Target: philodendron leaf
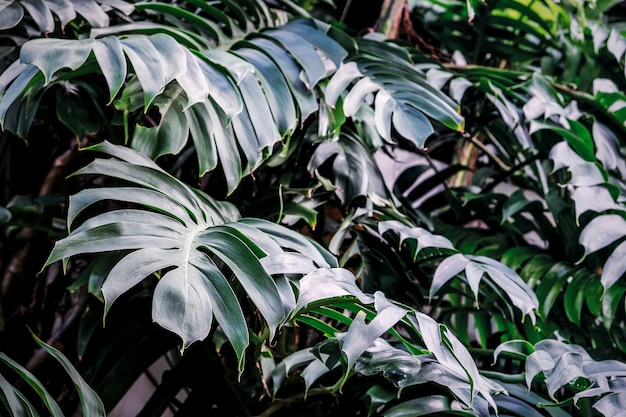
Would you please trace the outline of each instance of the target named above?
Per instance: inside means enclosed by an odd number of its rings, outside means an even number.
[[[612,286],[623,276],[626,271],[626,242],[621,242],[615,249],[608,258],[603,267],[601,278],[601,283],[605,290],[610,288]]]
[[[557,340],[547,339],[541,341],[534,345],[534,352],[529,355],[526,361],[525,369],[527,386],[530,388],[536,376],[543,374],[548,394],[554,399],[556,393],[559,389],[576,383],[575,392],[572,398],[575,404],[582,398],[597,399],[593,407],[606,416],[620,415],[623,410],[624,398],[626,391],[626,364],[616,360],[605,360],[595,361],[583,347]],[[564,390],[562,394],[568,394]],[[558,400],[566,400],[566,397]]]
[[[618,392],[612,393],[605,396],[594,404],[592,407],[601,413],[605,416],[613,416],[622,415],[624,410],[626,409],[626,389]]]
[[[24,44],[20,51],[20,59],[22,63],[36,65],[44,75],[46,83],[50,82],[53,74],[63,68],[74,70],[84,64],[92,50],[96,41],[94,39],[74,40],[52,39],[35,39]]]
[[[409,400],[393,406],[384,412],[384,417],[416,417],[434,415],[441,413],[448,415],[453,415],[469,417],[475,416],[474,412],[461,410],[459,403],[441,395],[432,395],[426,397]]]
[[[423,249],[428,248],[446,249],[456,251],[456,250],[450,241],[443,236],[431,234],[428,230],[418,227],[410,227],[396,220],[389,220],[387,221],[383,221],[378,224],[379,233],[383,235],[388,231],[393,231],[399,234],[400,244],[401,246],[403,242],[408,241],[413,251],[413,256],[414,260],[417,259],[418,255]]]
[[[380,291],[372,296],[364,293],[356,286],[355,278],[349,271],[337,268],[329,269],[323,268],[308,274],[299,281],[300,287],[298,305],[302,307],[293,311],[296,316],[306,314],[312,309],[317,313],[349,326],[345,333],[333,332],[333,337],[322,342],[312,349],[298,351],[288,356],[271,371],[274,393],[279,389],[288,374],[298,368],[304,368],[300,374],[304,380],[307,390],[321,377],[342,364],[343,375],[337,386],[341,385],[352,371],[368,375],[382,375],[390,380],[399,388],[428,383],[436,383],[447,389],[463,404],[463,408],[474,411],[478,416],[489,416],[488,405],[495,406],[491,393],[504,391],[501,387],[481,376],[468,351],[448,329],[427,315],[390,302]],[[418,345],[402,338],[403,347],[394,347],[382,337],[391,333],[396,334],[394,328],[399,325],[406,326],[410,334],[419,336]],[[350,304],[350,298],[359,301]],[[309,320],[298,320],[305,324]],[[374,304],[373,310],[367,306]]]
[[[528,315],[535,323],[535,312],[539,305],[537,297],[533,291],[519,276],[515,271],[499,262],[487,257],[468,255],[457,253],[443,260],[436,269],[430,291],[431,298],[448,282],[462,272],[465,272],[465,277],[468,284],[477,301],[480,290],[479,286],[484,277],[488,278],[492,287],[497,288],[502,297],[508,297],[513,304],[520,309],[523,315]]]
[[[347,58],[351,61],[340,66],[329,82],[325,90],[326,103],[333,108],[338,105],[340,97],[345,96],[341,107],[347,117],[353,117],[364,103],[373,102],[375,125],[379,135],[389,142],[393,142],[392,130],[403,139],[411,142],[418,147],[423,147],[425,142],[434,130],[429,118],[434,119],[452,129],[461,130],[465,122],[458,112],[458,104],[430,85],[425,75],[419,71],[403,56],[397,54],[397,48],[389,47],[381,42],[376,44],[378,49],[376,53],[393,55],[394,63],[392,72],[387,62],[373,54],[367,54],[367,47],[363,51]]]
[[[353,368],[356,362],[370,345],[384,333],[394,326],[406,315],[407,311],[403,308],[393,304],[387,300],[381,292],[375,293],[375,308],[377,312],[376,317],[367,323],[365,321],[365,313],[361,312],[356,316],[352,324],[348,330],[343,341],[342,351],[346,358],[348,370]],[[348,374],[344,374],[344,382]]]
[[[579,238],[579,242],[585,249],[586,254],[591,254],[601,249],[626,236],[626,220],[621,216],[617,214],[608,214],[598,216],[591,220],[585,227],[581,233]]]
[[[296,313],[317,301],[344,296],[354,296],[364,303],[372,303],[373,297],[361,291],[356,285],[354,275],[348,270],[341,268],[321,268],[306,275],[299,281],[300,293],[294,313]]]
[[[16,2],[12,2],[4,7],[2,10],[2,14],[0,14],[0,30],[4,30],[12,28],[16,26],[23,19],[24,15],[24,9]]]
[[[326,259],[333,257],[303,236],[262,220],[245,221],[231,204],[214,200],[200,192],[192,189],[161,169],[150,159],[128,148],[104,142],[85,149],[109,154],[112,158],[96,160],[76,173],[114,177],[132,185],[84,190],[70,198],[68,225],[71,231],[67,237],[57,242],[45,265],[83,253],[122,251],[129,252],[120,259],[111,258],[113,263],[102,285],[106,314],[117,299],[148,276],[163,271],[154,291],[152,315],[154,321],[181,337],[183,350],[192,343],[208,336],[214,318],[232,345],[243,368],[243,353],[249,342],[248,328],[230,276],[241,286],[266,320],[271,338],[295,305],[293,290],[282,277],[272,277],[265,269],[261,258],[281,259],[287,249],[300,261],[299,254],[308,256],[307,268],[330,267]],[[83,219],[85,209],[104,200],[129,203],[136,208],[122,208]],[[291,264],[277,262],[270,270],[274,275],[293,274],[294,270]]]

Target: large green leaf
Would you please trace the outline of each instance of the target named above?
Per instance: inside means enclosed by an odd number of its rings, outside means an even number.
[[[104,142],[87,149],[111,155],[110,159],[96,159],[74,175],[100,175],[116,178],[132,185],[122,187],[86,189],[71,197],[68,216],[69,236],[57,242],[45,265],[80,254],[116,251],[129,251],[122,259],[112,259],[113,264],[102,286],[106,314],[117,299],[151,274],[159,273],[159,279],[154,292],[152,314],[154,321],[181,337],[183,350],[195,341],[203,339],[209,334],[214,317],[235,350],[242,366],[244,351],[249,342],[248,328],[234,284],[228,280],[232,274],[267,321],[271,338],[295,305],[291,288],[282,284],[281,279],[271,277],[260,260],[266,256],[282,255],[286,248],[298,252],[298,248],[307,248],[302,253],[315,260],[315,267],[327,267],[329,255],[313,255],[325,251],[307,242],[306,238],[260,220],[245,223],[231,204],[214,200],[188,187],[162,170],[151,160],[130,149]],[[130,203],[133,208],[122,208],[83,219],[86,208],[105,200]],[[286,265],[284,270],[273,264],[272,274],[288,274],[293,271]],[[300,258],[300,262],[311,267],[311,261]]]
[[[455,130],[461,130],[463,126],[463,119],[458,113],[458,105],[428,83],[426,76],[414,67],[399,54],[396,47],[389,47],[386,52],[393,55],[397,65],[392,70],[377,57],[363,53],[357,53],[349,57],[350,62],[340,67],[327,86],[325,93],[327,104],[334,107],[346,89],[351,86],[343,101],[343,112],[349,117],[354,115],[360,106],[372,97],[375,97],[374,102],[376,127],[380,136],[393,143],[392,125],[402,139],[413,142],[417,147],[423,147],[426,140],[434,131],[431,123],[427,116]],[[385,44],[379,44],[381,49]],[[365,47],[364,52],[370,52]]]
[[[334,337],[321,343],[311,350],[298,351],[288,356],[275,367],[271,375],[275,392],[279,389],[288,374],[303,367],[302,374],[307,390],[319,378],[339,365],[335,349],[340,349],[344,372],[338,386],[343,385],[351,370],[367,375],[383,374],[399,388],[434,382],[449,390],[462,403],[463,407],[480,415],[489,415],[488,404],[495,408],[491,394],[502,390],[500,386],[487,380],[480,375],[465,347],[447,329],[428,316],[390,301],[380,292],[370,295],[362,292],[355,284],[354,275],[343,269],[319,269],[304,276],[300,281],[298,306],[294,311],[294,317],[304,323],[315,323],[310,320],[304,320],[303,314],[317,313],[349,325],[346,333],[334,332]],[[382,338],[387,333],[400,337],[394,330],[399,325],[405,325],[411,338],[417,336],[415,343],[422,343],[426,349],[402,337],[403,347],[394,347]],[[362,306],[350,302],[350,298],[359,300]],[[373,309],[366,307],[373,304]]]

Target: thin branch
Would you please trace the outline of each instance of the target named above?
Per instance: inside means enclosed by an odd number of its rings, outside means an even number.
[[[324,387],[322,388],[315,388],[310,390],[306,393],[303,392],[283,399],[277,399],[275,403],[260,414],[256,417],[267,417],[271,416],[276,412],[280,410],[284,407],[294,403],[301,402],[312,396],[327,395],[335,396],[335,392],[333,389]]]
[[[374,28],[375,31],[383,33],[393,39],[397,38],[400,32],[400,28],[404,17],[404,11],[407,6],[407,0],[384,0],[381,9],[380,16]]]
[[[32,239],[35,237],[36,229],[30,228],[24,228],[21,232],[21,236],[26,242],[23,248],[15,252],[8,264],[1,282],[2,297],[5,299],[10,296],[14,283],[23,275],[25,266],[30,252]],[[39,191],[39,196],[52,195],[58,190],[67,173],[67,168],[78,153],[78,144],[73,142],[69,149],[55,159],[50,170],[44,180]]]
[[[342,23],[344,23],[345,19],[347,16],[347,14],[352,2],[352,0],[347,0],[342,11],[342,13],[339,21]]]
[[[539,159],[540,155],[541,154],[537,153],[532,156],[516,165],[510,168],[510,170],[504,172],[500,175],[494,178],[492,182],[488,184],[482,189],[481,193],[486,193],[490,192],[499,184],[511,176],[516,172]]]
[[[62,345],[61,340],[67,331],[73,327],[80,319],[85,311],[89,296],[86,286],[85,286],[80,289],[78,299],[58,323],[54,330],[53,328],[52,335],[46,340],[46,344],[58,348]],[[32,372],[38,368],[50,355],[42,348],[39,348],[29,360],[24,367]]]
[[[510,170],[511,168],[486,146],[475,136],[472,136],[470,140],[475,145],[479,148],[500,166],[500,168],[506,171]]]

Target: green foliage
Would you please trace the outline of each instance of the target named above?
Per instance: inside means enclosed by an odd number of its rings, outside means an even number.
[[[391,39],[384,33],[353,34],[342,22],[353,6],[312,1],[106,2],[13,1],[0,4],[0,112],[6,181],[0,216],[8,254],[2,283],[0,349],[29,360],[11,339],[23,320],[51,340],[64,339],[67,356],[42,344],[65,368],[78,394],[61,405],[37,378],[5,353],[1,359],[39,393],[43,404],[31,402],[4,373],[0,378],[4,406],[12,415],[112,413],[140,376],[150,375],[155,362],[167,368],[139,410],[140,416],[197,415],[209,409],[224,415],[315,415],[612,416],[622,412],[624,401],[626,273],[626,196],[624,62],[624,13],[617,3],[499,0],[480,2],[417,0],[381,12],[402,39]],[[30,164],[44,171],[35,188],[17,187],[10,151],[28,143]],[[25,271],[31,246],[46,254],[31,261],[34,279],[16,287],[15,271]]]
[[[32,335],[38,346],[55,359],[62,367],[73,383],[79,395],[82,413],[83,416],[96,417],[106,415],[102,402],[95,391],[87,384],[71,362],[59,351]],[[63,417],[64,413],[57,402],[40,380],[28,370],[5,354],[0,352],[0,361],[26,384],[44,404],[46,410],[54,417]],[[18,388],[10,383],[4,376],[0,375],[1,400],[3,405],[3,412],[12,415],[37,416],[37,408],[31,394],[26,392],[22,387]]]

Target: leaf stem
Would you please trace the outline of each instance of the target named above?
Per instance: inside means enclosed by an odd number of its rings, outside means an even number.
[[[525,373],[513,374],[507,374],[499,372],[481,370],[479,373],[484,376],[493,379],[503,382],[510,383],[525,383]]]
[[[323,387],[308,390],[307,392],[303,392],[283,399],[277,399],[275,403],[257,416],[258,417],[268,417],[272,415],[284,407],[294,403],[304,401],[308,398],[314,396],[325,395],[329,395],[334,396],[335,390],[331,388]]]
[[[492,182],[488,184],[482,189],[481,193],[487,193],[492,191],[497,185],[501,183],[506,179],[511,176],[516,172],[528,165],[538,160],[541,155],[540,153],[535,153],[535,154],[526,159],[510,168],[509,170],[504,172],[500,175],[494,178]]]

